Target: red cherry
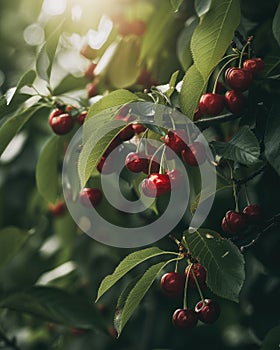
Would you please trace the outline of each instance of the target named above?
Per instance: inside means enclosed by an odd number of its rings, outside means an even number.
[[[253,80],[253,77],[252,72],[244,69],[240,68],[231,67],[226,70],[225,74],[225,78],[228,85],[233,89],[239,91],[243,91],[247,90],[249,86],[250,86]]]
[[[203,114],[200,109],[199,106],[197,109],[196,107],[196,111],[195,109],[193,120],[196,121],[200,119],[203,115]]]
[[[130,34],[136,35],[137,36],[141,36],[145,33],[146,29],[146,23],[143,21],[139,19],[137,19],[129,23],[129,28]]]
[[[60,114],[54,117],[49,118],[49,123],[52,129],[55,133],[59,135],[63,135],[69,133],[72,129],[74,125],[74,120],[69,114],[63,113],[64,114]]]
[[[114,138],[108,146],[104,153],[105,158],[106,157],[122,143],[122,142],[118,137],[118,136]]]
[[[194,328],[196,325],[198,321],[198,317],[194,310],[190,309],[177,309],[173,314],[172,319],[174,326],[178,328]]]
[[[220,314],[220,308],[218,303],[211,299],[205,299],[203,303],[203,301],[199,301],[196,305],[195,307],[195,311],[198,316],[199,320],[203,322],[208,324],[213,323],[219,318]]]
[[[132,152],[127,155],[125,162],[127,169],[128,169],[133,172],[137,173],[143,171],[143,169],[147,167],[147,157],[145,154],[135,153],[137,152]]]
[[[81,191],[80,196],[80,203],[86,207],[90,207],[91,205],[95,207],[96,206],[99,204],[102,198],[102,193],[99,189],[95,188],[85,188]]]
[[[189,275],[188,285],[195,290],[196,286],[195,280],[193,275],[194,274],[200,287],[205,287],[206,283],[206,277],[207,273],[205,268],[199,263],[195,263],[197,264],[193,264],[190,272]],[[189,270],[189,268],[188,266],[185,270],[185,275],[187,275]]]
[[[264,70],[264,61],[260,58],[251,58],[253,59],[248,59],[243,62],[243,69],[250,71],[254,74],[259,72],[263,70]]]
[[[194,142],[194,143],[190,145],[181,152],[181,154],[183,161],[187,164],[191,166],[196,166],[201,164],[205,162],[206,158],[206,152],[205,147],[202,143],[198,142]]]
[[[152,76],[151,72],[146,69],[143,69],[140,73],[139,78],[138,76],[137,81],[136,83],[144,86],[145,88],[150,89],[152,85],[153,86],[157,84],[157,82]]]
[[[117,21],[116,25],[118,32],[121,36],[126,36],[130,34],[130,23],[121,16],[120,16]]]
[[[118,135],[119,138],[123,141],[127,141],[131,139],[135,134],[135,132],[133,128],[132,124],[131,124],[127,126],[123,129],[122,129]]]
[[[70,331],[71,335],[76,336],[80,336],[85,334],[86,332],[86,330],[85,329],[75,328],[71,328]]]
[[[172,170],[167,172],[166,174],[169,176],[170,180],[171,183],[174,188],[177,188],[181,186],[183,179],[183,174],[177,169],[172,169]]]
[[[146,131],[147,128],[143,125],[141,124],[132,124],[132,128],[134,129],[134,133],[137,134],[139,134]]]
[[[172,149],[175,153],[180,154],[182,150],[186,148],[187,147],[188,139],[186,132],[183,130],[169,130],[167,134],[164,138],[164,141],[165,145]]]
[[[237,114],[241,112],[244,108],[244,97],[242,93],[238,91],[232,90],[230,90],[226,92],[225,96],[226,106],[229,111],[235,114]]]
[[[154,158],[152,161],[150,172],[151,173],[158,173],[160,169],[160,165],[157,160],[157,159]],[[142,171],[146,174],[149,174],[149,170],[150,164],[152,157],[152,156],[148,155],[150,156],[147,156],[146,164]]]
[[[251,204],[253,205],[249,205],[244,208],[243,213],[246,215],[248,222],[253,224],[257,224],[261,221],[262,211],[261,206],[257,204]]]
[[[143,193],[147,196],[153,198],[158,197],[170,191],[171,187],[169,176],[165,174],[152,173],[148,178],[143,180],[141,185]]]
[[[49,203],[48,204],[48,208],[51,213],[55,216],[58,217],[62,216],[65,212],[65,203],[60,200],[58,200],[55,204]]]
[[[86,88],[88,97],[89,98],[93,97],[97,95],[97,83],[94,82],[92,83],[87,84]]]
[[[222,221],[222,228],[225,233],[231,234],[235,234],[239,233],[245,228],[246,224],[246,217],[244,214],[236,212],[236,211],[231,210],[226,213],[226,214]]]
[[[160,282],[161,288],[167,295],[172,297],[182,295],[183,291],[184,291],[185,277],[184,275],[177,272],[169,272],[165,274],[162,277]]]
[[[81,125],[84,123],[85,119],[87,116],[87,111],[82,111],[84,112],[81,112],[79,116],[77,118],[78,123]]]
[[[215,93],[207,93],[202,95],[199,104],[199,108],[201,112],[205,115],[217,115],[221,113],[224,107],[225,102],[223,96],[219,94]]]
[[[112,163],[104,156],[102,156],[98,164],[97,165],[97,169],[100,173],[105,174],[110,174],[114,171]]]
[[[64,114],[64,111],[61,109],[58,108],[54,110],[50,113],[49,118],[48,120],[50,125],[51,125],[52,119],[62,114]]]
[[[95,76],[94,71],[97,65],[96,63],[90,63],[90,64],[87,68],[84,73],[84,76],[90,80],[92,80]]]

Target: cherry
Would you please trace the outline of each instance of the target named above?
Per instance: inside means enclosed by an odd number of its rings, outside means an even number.
[[[129,30],[130,34],[136,35],[137,36],[141,36],[145,33],[146,29],[146,23],[143,21],[139,19],[137,19],[129,23]]]
[[[86,69],[84,73],[84,76],[90,80],[92,80],[95,76],[94,71],[97,65],[96,63],[90,63],[90,64]]]
[[[148,178],[143,180],[141,185],[143,193],[147,196],[153,198],[158,197],[170,191],[171,187],[169,176],[166,174],[151,173]]]
[[[63,111],[61,108],[57,108],[55,109],[50,113],[48,121],[49,121],[49,124],[51,124],[52,119],[62,114],[64,114],[64,105],[63,107]]]
[[[97,165],[97,169],[100,173],[105,174],[110,174],[114,171],[112,163],[104,156],[102,156],[98,164]]]
[[[237,114],[241,112],[243,110],[244,106],[244,97],[242,93],[238,91],[232,90],[230,90],[226,92],[225,96],[226,106],[229,111],[235,114]]]
[[[222,221],[222,228],[225,233],[231,234],[235,234],[239,233],[245,228],[246,224],[246,217],[244,214],[236,212],[236,211],[231,210],[226,213],[226,214]]]
[[[160,165],[156,159],[154,159],[153,158],[152,163],[151,162],[152,157],[150,154],[147,158],[146,162],[146,166],[144,167],[142,171],[146,174],[149,174],[149,167],[150,167],[150,173],[158,173],[160,169]],[[150,162],[151,164],[151,168],[150,166]]]
[[[147,167],[147,157],[145,154],[135,153],[137,152],[132,152],[127,155],[125,162],[127,169],[128,169],[133,172],[137,173],[143,171],[143,169]]]
[[[177,272],[169,272],[165,274],[162,277],[160,282],[161,288],[168,296],[177,296],[182,295],[183,291],[184,291],[185,277],[184,275]]]
[[[153,86],[157,84],[157,82],[152,76],[151,72],[146,69],[142,69],[136,83],[142,85],[146,88],[149,89]]]
[[[257,224],[261,221],[261,217],[262,213],[261,206],[257,204],[251,204],[253,205],[249,205],[244,208],[243,213],[246,215],[248,222],[253,224]]]
[[[206,158],[206,152],[205,147],[202,143],[198,142],[194,142],[194,143],[190,145],[181,152],[181,154],[183,161],[187,164],[191,166],[196,166],[201,164],[205,162]]]
[[[93,97],[97,95],[97,83],[94,82],[92,83],[87,84],[86,88],[88,97],[89,98]]]
[[[219,318],[220,314],[220,308],[218,303],[211,299],[205,299],[203,303],[203,301],[199,301],[196,305],[195,307],[195,311],[198,316],[199,320],[205,323],[210,324],[208,323],[213,323]]]
[[[194,310],[188,308],[186,309],[178,309],[173,313],[172,320],[175,327],[180,328],[194,328],[196,325],[198,321],[198,317]]]
[[[136,123],[138,124],[132,124],[132,128],[133,128],[135,134],[139,134],[145,131],[146,131],[147,128],[143,125],[141,124]]]
[[[86,330],[85,329],[77,328],[70,328],[70,331],[71,335],[76,336],[80,336],[85,334],[86,332]]]
[[[251,71],[254,74],[259,72],[263,70],[264,70],[264,61],[260,58],[251,58],[253,59],[248,59],[243,62],[243,69]]]
[[[195,289],[196,287],[195,278],[194,280],[193,272],[199,285],[202,288],[206,286],[206,273],[207,275],[206,269],[199,263],[195,263],[197,264],[193,264],[190,272],[189,275],[188,285],[192,288]],[[188,266],[185,270],[185,275],[189,274],[188,273],[189,268]]]
[[[99,204],[102,198],[102,192],[97,188],[85,188],[81,191],[80,196],[80,203],[86,207],[90,207],[91,205],[95,207],[96,206]]]
[[[203,115],[203,114],[200,109],[201,108],[197,107],[194,113],[193,120],[196,121],[200,119]]]
[[[114,138],[108,146],[104,153],[104,156],[107,157],[113,150],[119,146],[122,142],[118,136]]]
[[[253,80],[253,75],[251,71],[240,68],[231,67],[226,70],[225,74],[225,78],[228,85],[233,89],[239,91],[244,91],[248,89],[248,88],[251,84]]]
[[[84,112],[81,112],[79,116],[77,118],[78,123],[81,125],[84,123],[85,119],[87,116],[87,111],[82,111]]]
[[[183,150],[187,147],[188,139],[185,131],[181,129],[179,130],[169,130],[167,134],[164,138],[164,141],[165,145],[172,149],[175,153],[180,154],[182,150]]]
[[[48,208],[51,213],[55,216],[58,217],[62,216],[65,212],[65,203],[60,200],[58,200],[55,204],[49,203],[48,204]]]
[[[167,172],[166,174],[168,175],[173,187],[178,188],[182,184],[183,178],[183,174],[177,169],[172,169],[172,170]]]
[[[74,125],[74,120],[70,115],[66,113],[62,113],[55,116],[51,115],[49,118],[49,124],[54,132],[59,135],[63,135],[69,133],[72,129]]]
[[[122,129],[118,135],[119,138],[123,141],[127,141],[131,139],[135,134],[135,132],[133,128],[132,124],[130,124],[127,126],[123,129]]]
[[[201,96],[199,104],[199,108],[202,114],[207,115],[217,115],[223,110],[225,102],[223,96],[219,94],[215,93],[206,93]]]

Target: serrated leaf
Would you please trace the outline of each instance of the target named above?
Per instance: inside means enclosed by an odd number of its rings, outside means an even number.
[[[191,42],[191,48],[195,64],[205,81],[207,79],[209,74],[218,63],[225,53],[233,38],[234,32],[240,21],[240,8],[238,0],[212,0],[211,7],[209,11],[202,17],[200,23],[196,28],[193,34]]]
[[[22,313],[27,313],[29,314],[47,321],[56,323],[70,327],[89,329],[95,328],[105,330],[106,328],[106,324],[102,316],[94,308],[90,303],[83,299],[78,295],[72,295],[62,290],[49,287],[35,287],[25,292],[11,295],[0,302],[0,307],[16,311]]]
[[[238,302],[239,298],[239,294],[245,278],[244,263],[244,259],[238,248],[230,240],[222,238],[217,232],[207,229],[198,229],[200,230],[193,233],[186,231],[184,235],[186,243],[191,252],[207,270],[207,286],[217,295],[233,301]]]
[[[280,4],[279,4],[274,16],[273,20],[272,27],[273,34],[275,38],[278,43],[279,47],[280,45]]]
[[[198,16],[201,17],[207,13],[210,9],[212,0],[195,0],[194,7],[195,5],[195,10]]]
[[[99,300],[102,295],[106,292],[117,282],[126,274],[135,267],[141,263],[149,259],[160,255],[169,254],[177,255],[176,253],[163,251],[155,246],[151,248],[147,248],[130,254],[123,260],[121,262],[117,267],[113,273],[104,278],[100,285],[98,292],[96,301]]]
[[[59,181],[58,163],[61,156],[61,152],[62,140],[60,136],[54,135],[46,144],[41,153],[36,167],[36,180],[37,188],[39,192],[44,199],[49,202],[55,203],[57,199],[59,190],[59,186],[58,179]]]
[[[10,117],[4,122],[0,129],[0,141],[1,139],[0,148],[0,157],[12,139],[21,129],[30,118],[38,111],[43,107],[37,105],[29,108],[27,110],[21,111]]]
[[[280,176],[280,142],[279,138],[280,128],[279,122],[280,114],[280,104],[278,103],[273,106],[269,114],[267,122],[266,127],[264,138],[265,150],[265,155],[268,161],[271,165],[277,172]]]
[[[0,231],[0,269],[11,259],[13,258],[22,246],[26,240],[28,236],[28,233],[15,227],[7,227],[1,230]]]
[[[264,339],[260,350],[275,350],[279,349],[280,345],[280,325],[278,325],[270,330],[267,334]]]
[[[240,163],[244,165],[251,165],[259,162],[260,150],[260,146],[258,141],[256,137],[253,133],[248,126],[243,126],[245,127],[240,128],[238,132],[228,143],[215,141],[212,144],[217,154],[227,159],[235,161]]]
[[[170,0],[170,2],[175,12],[177,12],[182,4],[183,2],[183,0]]]
[[[179,96],[180,107],[182,111],[189,119],[193,120],[194,112],[198,105],[199,100],[202,94],[205,89],[206,84],[201,74],[198,70],[194,64],[188,70],[185,75],[183,81],[182,87]]]

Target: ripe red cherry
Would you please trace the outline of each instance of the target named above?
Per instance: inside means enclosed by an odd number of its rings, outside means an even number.
[[[198,317],[194,310],[190,309],[178,309],[173,313],[172,320],[175,327],[184,329],[189,328],[194,328],[196,325],[198,321]]]
[[[143,69],[140,73],[139,77],[137,78],[137,82],[135,83],[142,85],[146,88],[149,89],[153,86],[157,84],[157,82],[155,78],[153,78],[151,72],[146,69]]]
[[[167,172],[166,174],[169,176],[170,180],[171,183],[174,188],[178,188],[182,184],[183,178],[183,174],[177,169],[172,169],[172,170]]]
[[[201,164],[205,162],[206,158],[206,152],[205,147],[202,143],[198,142],[194,142],[194,143],[190,145],[181,152],[181,154],[183,161],[187,164],[191,166],[196,166]]]
[[[102,198],[102,193],[99,189],[95,188],[85,188],[81,191],[80,196],[80,203],[86,207],[91,207],[91,205],[95,207],[96,206],[99,204]]]
[[[205,268],[199,263],[195,263],[197,264],[192,265],[191,272],[190,270],[188,284],[190,287],[191,288],[195,289],[196,287],[195,279],[193,275],[194,274],[199,285],[202,288],[206,286],[206,277],[207,273]],[[185,275],[187,276],[189,268],[188,266],[185,270]]]
[[[197,107],[194,113],[193,120],[196,121],[200,119],[203,115],[203,114],[200,109],[201,108]]]
[[[112,163],[104,156],[102,156],[98,164],[97,165],[97,169],[100,173],[105,174],[111,174],[114,170]]]
[[[58,200],[55,204],[49,203],[48,204],[48,208],[51,213],[55,216],[58,217],[62,216],[65,212],[65,203],[60,200]]]
[[[224,98],[222,95],[215,93],[206,93],[201,96],[201,98],[199,104],[199,108],[203,115],[217,115],[222,112],[225,103]]]
[[[119,138],[123,141],[127,141],[131,139],[135,134],[135,132],[133,128],[132,124],[131,124],[127,126],[123,129],[122,129],[118,135]]]
[[[132,128],[133,128],[135,134],[139,134],[145,131],[146,131],[147,128],[143,125],[141,124],[136,123],[138,124],[132,124]]]
[[[143,171],[144,167],[145,169],[147,165],[147,156],[144,154],[133,152],[132,152],[127,155],[125,162],[127,169],[128,169],[133,172],[137,173]]]
[[[235,234],[239,233],[245,228],[246,224],[246,217],[244,214],[236,212],[236,211],[231,210],[226,213],[226,214],[222,221],[222,228],[225,233],[231,234]]]
[[[226,92],[225,96],[226,106],[229,111],[235,114],[237,114],[241,112],[244,108],[244,97],[242,93],[238,91],[232,90],[230,90]]]
[[[77,118],[78,123],[81,125],[84,123],[85,119],[87,116],[87,111],[82,111],[84,112],[81,112],[79,116]]]
[[[80,336],[85,334],[86,332],[86,330],[85,329],[75,328],[70,328],[70,331],[71,335],[76,336]]]
[[[167,134],[164,138],[164,141],[165,145],[172,149],[175,153],[180,154],[182,150],[186,148],[187,147],[188,139],[186,132],[183,130],[169,130]]]
[[[208,324],[213,323],[219,318],[220,314],[220,308],[218,303],[211,299],[205,299],[203,303],[203,301],[199,301],[196,305],[195,307],[195,311],[198,316],[199,320],[203,322]]]
[[[146,174],[149,174],[149,166],[150,168],[150,174],[151,173],[158,173],[160,169],[160,165],[157,160],[157,159],[154,158],[152,161],[152,164],[151,162],[152,156],[149,155],[147,158],[146,163],[142,171]],[[151,168],[150,166],[150,162],[151,164]]]
[[[74,120],[69,114],[65,113],[50,117],[49,120],[49,124],[54,132],[59,135],[63,135],[69,133],[72,129],[74,126]]]
[[[264,61],[260,58],[251,58],[253,59],[248,59],[243,62],[243,69],[251,71],[254,74],[259,72],[263,70],[264,68]]]
[[[153,198],[158,197],[170,191],[171,187],[169,176],[165,174],[152,173],[148,178],[143,180],[141,185],[143,193],[147,196]]]
[[[184,275],[177,272],[169,272],[165,274],[162,277],[160,282],[161,288],[167,295],[172,297],[174,296],[178,296],[182,295],[183,291],[184,291],[185,277]]]
[[[141,36],[145,33],[146,29],[146,23],[143,21],[139,19],[137,19],[129,23],[129,30],[130,34],[136,35],[137,36]]]
[[[260,205],[256,204],[252,204],[254,205],[249,205],[244,208],[243,212],[246,216],[249,223],[256,224],[257,224],[261,221],[262,211]]]
[[[240,68],[231,67],[226,70],[225,74],[225,78],[228,85],[233,89],[239,91],[244,91],[248,89],[248,88],[251,84],[253,80],[253,75],[251,71]]]
[[[48,121],[49,121],[49,124],[51,124],[52,119],[62,114],[64,114],[63,110],[58,108],[56,109],[55,109],[50,113]]]
[[[113,150],[119,146],[122,142],[119,138],[118,136],[114,138],[111,142],[107,148],[104,153],[104,156],[107,157]]]

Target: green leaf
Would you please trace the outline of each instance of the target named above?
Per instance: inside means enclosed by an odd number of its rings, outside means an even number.
[[[267,159],[270,164],[277,172],[280,176],[280,142],[279,138],[280,128],[279,122],[280,114],[280,103],[273,105],[268,117],[264,138],[265,150],[265,155]]]
[[[279,47],[280,45],[280,4],[279,4],[273,19],[272,28],[273,34],[275,38],[278,43]]]
[[[140,65],[138,63],[139,54],[137,49],[139,44],[137,38],[133,36],[128,36],[130,37],[124,38],[120,41],[114,54],[110,62],[109,67],[107,71],[107,76],[111,83],[115,88],[125,88],[133,85],[136,81],[140,73],[141,69]]]
[[[24,86],[28,86],[32,85],[36,77],[36,72],[33,70],[29,70],[21,76],[20,80],[19,80],[15,90],[14,91],[12,97],[10,97],[9,105],[6,107],[8,108],[7,112],[13,108],[14,107],[16,107],[25,101],[31,96],[27,94],[21,94],[20,91]]]
[[[22,246],[23,244],[26,240],[28,236],[27,232],[19,229],[15,227],[7,227],[1,230],[0,231],[0,269],[11,259],[13,258]]]
[[[183,0],[170,0],[170,2],[175,12],[176,12],[178,11],[180,7],[183,2]]]
[[[52,322],[71,327],[75,327],[79,328],[88,329],[97,328],[106,330],[105,322],[103,318],[89,302],[77,295],[72,295],[62,290],[49,287],[34,287],[26,292],[19,293],[9,296],[0,302],[0,307],[5,308],[19,312],[29,314],[47,321]]]
[[[240,163],[244,165],[251,165],[259,162],[260,150],[260,146],[256,137],[253,133],[248,126],[243,126],[238,132],[228,143],[215,141],[212,144],[217,154],[225,158],[225,159],[229,159]]]
[[[106,292],[117,282],[126,274],[132,269],[141,263],[149,259],[160,255],[169,254],[177,255],[177,253],[171,252],[162,251],[162,250],[156,247],[148,248],[130,254],[123,260],[122,260],[113,273],[104,278],[100,285],[98,292],[96,301],[99,300],[102,295]]]
[[[189,119],[193,120],[194,112],[198,105],[199,100],[202,94],[205,89],[206,84],[201,74],[198,70],[194,64],[188,70],[185,75],[182,86],[179,96],[180,107],[182,111]]]
[[[47,143],[43,149],[38,160],[36,168],[36,178],[37,188],[39,192],[44,199],[49,202],[55,203],[57,199],[58,195],[59,187],[58,178],[59,180],[58,163],[61,156],[62,139],[60,136],[54,135]]]
[[[12,139],[21,129],[30,118],[38,111],[43,107],[36,105],[35,107],[35,105],[23,111],[22,110],[7,119],[3,124],[0,129],[0,141],[1,139],[0,148],[0,157]]]
[[[4,95],[0,97],[0,119],[5,116],[5,115],[7,111],[7,100],[5,96]]]
[[[191,42],[191,48],[195,64],[205,81],[207,79],[209,74],[218,63],[225,53],[233,38],[234,32],[240,21],[240,8],[238,0],[212,0],[211,8],[201,19],[193,34]]]
[[[182,66],[185,71],[192,65],[193,61],[192,52],[191,54],[190,44],[193,33],[199,21],[197,17],[193,16],[187,20],[185,24],[185,27],[181,33],[178,40],[177,45],[177,55],[180,62]]]
[[[171,97],[175,89],[178,76],[179,72],[180,71],[177,71],[173,73],[170,79],[169,84],[169,88],[165,93],[165,95],[169,98]]]
[[[210,10],[211,4],[212,1],[210,0],[195,0],[194,6],[195,4],[195,10],[198,16],[201,17],[204,15]]]
[[[72,75],[67,75],[66,77],[62,79],[58,85],[54,88],[53,93],[55,96],[60,95],[68,92],[71,91],[82,89],[84,89],[87,83],[88,83],[88,79],[85,77],[76,77]]]
[[[150,267],[143,275],[130,292],[126,300],[124,307],[116,314],[115,319],[115,323],[116,329],[119,335],[130,318],[135,310],[138,306],[145,295],[160,272],[169,262],[174,261],[174,259],[167,262],[161,262]]]
[[[193,256],[197,258],[202,265],[207,269],[207,286],[217,295],[233,301],[238,302],[240,290],[241,290],[245,277],[244,264],[244,259],[238,248],[229,240],[222,238],[216,231],[205,229],[198,229],[200,230],[193,233],[186,231],[184,234],[186,244]]]
[[[278,325],[270,330],[267,334],[264,339],[260,350],[276,350],[280,348],[280,325]]]

